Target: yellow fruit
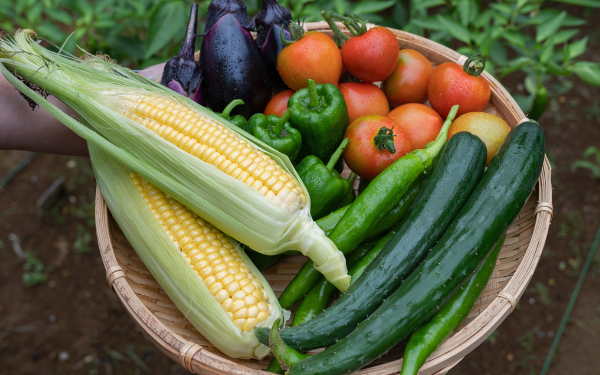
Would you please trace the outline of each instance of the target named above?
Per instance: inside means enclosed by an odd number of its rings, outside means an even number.
[[[500,146],[502,142],[511,129],[505,121],[497,116],[482,112],[471,112],[462,115],[454,120],[449,129],[448,140],[456,133],[466,131],[478,136],[485,144],[487,149],[487,161],[486,165],[488,165]]]

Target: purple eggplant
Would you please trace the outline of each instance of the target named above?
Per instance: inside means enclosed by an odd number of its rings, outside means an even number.
[[[161,80],[161,84],[173,89],[181,94],[188,96],[195,90],[199,88],[202,77],[202,72],[201,65],[194,59],[194,55],[197,27],[198,8],[197,4],[193,4],[191,9],[190,16],[184,40],[179,54],[166,63]]]
[[[246,103],[236,107],[233,114],[240,114],[247,118],[256,113],[262,112],[270,99],[272,91],[266,75],[266,69],[257,46],[250,33],[242,27],[236,18],[231,14],[227,14],[215,23],[203,40],[200,62],[203,70],[202,94],[207,106],[217,112],[222,112],[227,105],[234,99],[241,99]]]
[[[258,15],[255,16],[253,20],[257,31],[257,43],[259,47],[263,46],[270,31],[272,25],[283,25],[285,31],[289,31],[289,24],[292,20],[292,16],[290,11],[284,7],[278,4],[277,0],[262,0],[261,10]]]
[[[254,23],[250,23],[246,7],[242,0],[212,0],[208,7],[204,31],[202,36],[206,36],[213,27],[221,18],[227,14],[232,14],[238,21],[243,28],[247,30],[254,30]]]
[[[282,91],[288,88],[282,80],[277,70],[277,59],[280,52],[285,46],[281,39],[281,26],[273,23],[270,28],[265,41],[261,49],[261,56],[266,67],[269,81],[270,81],[272,87],[277,91]],[[283,30],[283,35],[286,40],[291,40],[290,32]]]

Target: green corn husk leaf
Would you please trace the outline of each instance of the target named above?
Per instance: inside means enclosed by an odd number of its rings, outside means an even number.
[[[3,38],[0,42],[0,59],[2,72],[8,81],[76,133],[140,175],[225,233],[263,254],[274,255],[290,250],[299,250],[313,260],[317,269],[340,290],[345,291],[350,281],[343,256],[310,217],[310,201],[305,188],[287,157],[205,109],[193,101],[131,71],[96,58],[89,62],[62,56],[42,48],[34,40],[35,33],[29,29],[16,32],[14,39]],[[217,168],[185,152],[148,129],[119,113],[119,101],[125,95],[160,95],[190,108],[209,122],[220,123],[270,157],[280,166],[294,177],[307,197],[307,204],[302,208],[299,204],[277,205],[252,188],[222,172]],[[61,100],[78,113],[87,126],[68,116],[16,78],[7,68]]]
[[[269,353],[269,347],[259,343],[253,332],[244,332],[228,318],[221,305],[211,293],[187,261],[182,253],[171,240],[144,200],[123,166],[91,143],[89,147],[93,167],[100,190],[115,220],[146,266],[177,307],[199,332],[221,351],[233,358],[262,358]],[[266,280],[250,260],[236,240],[229,238],[235,249],[255,276],[259,278],[269,297],[269,302],[273,307],[271,316],[256,326],[270,327],[275,320],[284,316],[276,297]]]

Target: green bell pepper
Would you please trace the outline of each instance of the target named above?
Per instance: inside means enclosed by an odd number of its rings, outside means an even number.
[[[235,99],[226,106],[222,113],[215,113],[223,118],[227,120],[234,125],[242,129],[246,128],[247,120],[241,115],[236,115],[232,116],[230,115],[232,111],[236,106],[245,104],[243,100],[239,99]]]
[[[338,172],[332,169],[340,157],[349,140],[346,138],[331,157],[327,165],[324,165],[322,161],[317,157],[313,155],[306,156],[297,166],[296,169],[308,192],[311,200],[311,215],[314,221],[332,212],[340,201],[348,194],[351,189],[350,182],[340,176]]]
[[[346,206],[354,202],[355,198],[356,198],[356,194],[353,188],[352,187],[356,176],[357,175],[353,172],[352,171],[347,179],[348,180],[351,187],[351,188],[347,194],[340,201],[336,206],[334,210],[338,210],[338,209]]]
[[[293,111],[290,121],[293,127],[299,130],[303,137],[302,150],[307,155],[314,155],[326,163],[342,140],[349,123],[348,108],[341,92],[334,84],[322,84],[316,85],[314,80],[308,79],[308,88],[299,90],[291,96],[288,102],[288,108]]]
[[[302,143],[302,136],[300,132],[291,126],[288,120],[293,112],[288,108],[281,118],[275,115],[266,115],[259,113],[255,114],[249,119],[245,129],[250,134],[279,151],[288,156],[291,162],[294,162],[300,150]]]

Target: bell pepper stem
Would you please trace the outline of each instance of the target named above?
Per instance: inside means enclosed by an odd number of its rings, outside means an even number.
[[[331,172],[338,161],[344,150],[348,144],[350,139],[346,138],[345,138],[340,145],[332,155],[330,159],[327,164],[327,167]]]
[[[272,129],[274,133],[277,138],[281,138],[285,135],[282,134],[286,123],[289,119],[292,113],[292,109],[287,109]]]
[[[301,353],[293,349],[288,347],[282,339],[279,330],[280,319],[277,319],[274,323],[269,334],[269,345],[275,357],[283,370],[289,370],[294,365],[304,359],[311,357]]]
[[[390,129],[384,126],[384,127],[380,128],[378,134],[374,138],[374,142],[378,150],[382,152],[385,148],[393,155],[396,151],[394,143],[394,139],[397,135],[393,134],[393,127]]]
[[[236,99],[234,100],[228,104],[221,114],[221,118],[222,117],[225,119],[229,119],[231,112],[237,105],[243,105],[245,104],[243,100],[239,99]]]
[[[356,174],[353,172],[351,172],[347,179],[350,183],[352,185],[356,177]]]
[[[315,81],[311,79],[308,79],[308,87],[310,96],[309,109],[315,109],[319,107],[320,103],[316,87]]]

